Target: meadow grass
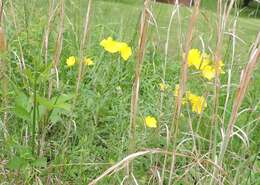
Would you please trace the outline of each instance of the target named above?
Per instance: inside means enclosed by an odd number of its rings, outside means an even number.
[[[228,121],[232,115],[232,107],[240,81],[241,71],[248,63],[252,46],[260,29],[260,19],[237,15],[238,11],[233,10],[224,33],[224,40],[221,49],[226,72],[220,76],[221,86],[216,127],[216,155],[212,157],[210,148],[212,127],[211,122],[214,109],[214,82],[203,79],[196,70],[190,69],[188,74],[187,89],[197,94],[207,97],[207,107],[201,116],[193,113],[189,105],[183,106],[180,116],[178,134],[173,142],[171,129],[175,102],[174,91],[175,85],[179,83],[183,50],[192,9],[181,6],[179,16],[175,15],[169,27],[170,16],[176,7],[163,4],[151,3],[149,10],[152,16],[149,21],[146,46],[141,73],[141,79],[134,141],[135,145],[134,150],[129,153],[130,135],[130,117],[132,90],[137,59],[140,21],[143,5],[143,1],[121,1],[117,3],[110,1],[93,1],[89,30],[86,34],[86,42],[81,45],[85,19],[88,7],[88,1],[79,0],[65,1],[63,17],[61,1],[22,0],[13,2],[9,0],[4,3],[3,26],[8,45],[7,51],[1,52],[1,66],[5,62],[5,71],[1,77],[2,87],[0,92],[2,97],[0,126],[1,130],[0,143],[0,184],[88,184],[112,166],[119,164],[112,175],[107,174],[98,184],[120,184],[125,181],[131,184],[162,184],[160,179],[164,170],[164,184],[167,184],[171,173],[173,177],[172,184],[209,184],[214,177],[223,180],[223,184],[256,184],[260,183],[259,140],[260,67],[258,63],[252,78],[249,89],[241,107],[232,138],[230,142],[221,167],[221,177],[214,176],[214,164],[218,162],[215,157],[219,154],[223,137],[223,128],[227,128]],[[202,1],[202,8],[193,29],[191,48],[198,48],[214,55],[218,33],[216,27],[217,19],[216,6],[206,1]],[[133,48],[133,56],[126,62],[116,55],[104,51],[99,43],[109,36],[128,43]],[[137,152],[131,173],[130,182],[125,180],[124,164],[119,162],[126,157],[131,157],[132,152]],[[85,56],[91,57],[96,65],[83,68],[78,91],[77,89],[79,61]],[[147,115],[155,116],[158,121],[159,129],[152,129],[145,126],[144,120]],[[66,59],[70,56],[76,56],[78,63],[69,69],[66,65]],[[48,46],[48,55],[44,55],[44,46],[43,37],[49,27]],[[171,172],[172,150],[176,152],[175,170]],[[159,84],[163,82],[169,87],[161,93]],[[48,27],[48,13],[51,9],[54,14]],[[52,94],[48,96],[50,81],[52,81]],[[57,65],[52,65],[56,55]],[[61,53],[56,53],[60,45]],[[227,92],[230,96],[226,104]],[[6,94],[6,81],[9,86]],[[165,48],[168,42],[167,53]]]

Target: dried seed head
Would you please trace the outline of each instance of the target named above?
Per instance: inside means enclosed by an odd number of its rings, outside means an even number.
[[[6,45],[4,33],[4,31],[0,26],[0,52],[4,52],[6,49]]]

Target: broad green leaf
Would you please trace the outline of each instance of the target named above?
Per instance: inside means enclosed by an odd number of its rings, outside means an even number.
[[[21,107],[22,107],[27,110],[29,99],[27,96],[27,95],[20,91],[20,92],[17,93],[15,99],[15,105],[17,105]]]
[[[14,112],[15,110],[15,115],[20,118],[24,120],[30,120],[31,116],[30,118],[30,114],[25,108],[18,105],[15,105],[15,109]]]
[[[48,109],[53,109],[54,107],[54,106],[51,100],[48,99],[44,97],[37,96],[37,103],[38,101],[39,105],[43,105],[44,106]]]
[[[53,110],[51,114],[49,119],[50,119],[51,122],[56,123],[59,121],[62,121],[61,114],[63,111],[60,109],[57,109]]]

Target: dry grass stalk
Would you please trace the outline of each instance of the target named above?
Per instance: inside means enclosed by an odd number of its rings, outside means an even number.
[[[169,42],[171,30],[172,25],[173,21],[173,19],[175,15],[179,8],[179,6],[176,6],[176,8],[173,8],[170,18],[167,31],[167,34],[165,46],[164,60],[163,69],[163,74],[162,79],[164,84],[165,82],[166,74],[166,70],[168,59],[169,46]],[[160,117],[161,119],[161,117],[163,113],[162,111],[163,111],[164,92],[162,91],[161,90],[160,105]],[[159,118],[158,122],[160,123],[160,119]]]
[[[212,158],[214,159],[216,155],[216,148],[217,142],[216,138],[217,132],[217,126],[216,122],[218,117],[219,99],[221,87],[220,76],[220,63],[222,59],[222,50],[224,33],[226,26],[227,21],[229,17],[229,15],[235,1],[231,0],[228,6],[228,2],[227,1],[225,5],[223,10],[223,0],[218,0],[217,13],[217,42],[215,52],[214,64],[215,66],[215,87],[214,98],[214,102],[213,107],[214,105],[212,116],[211,125],[210,142],[209,151],[212,151]],[[212,173],[215,174],[215,172]],[[215,175],[214,178],[216,178]]]
[[[3,0],[0,0],[0,26],[2,24],[3,12],[4,3]]]
[[[44,35],[43,42],[43,47],[41,47],[45,50],[41,52],[44,52],[44,59],[46,66],[48,62],[48,50],[49,40],[49,36],[51,28],[51,23],[54,18],[56,11],[58,7],[57,5],[54,9],[54,2],[56,1],[52,0],[49,0],[49,7],[48,16],[48,20]]]
[[[2,57],[6,52],[7,48],[6,46],[6,42],[4,30],[2,27],[3,11],[3,1],[1,0],[0,3],[1,7],[0,8],[0,69],[1,73],[0,76],[2,92],[2,107],[7,108],[8,106],[8,86],[9,84],[8,79],[7,79],[5,74],[7,73],[8,67],[6,62]],[[3,118],[2,117],[3,123],[4,134],[6,137],[7,133],[7,128],[8,116],[8,112],[6,111],[4,111]]]
[[[87,38],[89,31],[92,8],[92,4],[93,4],[92,0],[88,0],[88,7],[85,19],[84,25],[83,36],[81,40],[80,47],[80,62],[78,72],[77,82],[76,89],[76,98],[79,92],[80,85],[82,78],[84,63],[84,49],[86,44]]]
[[[216,75],[215,73],[215,83],[214,102],[214,106],[212,119],[211,124],[211,134],[210,145],[209,150],[211,150],[213,144],[213,155],[212,153],[213,158],[215,157],[216,153],[216,130],[217,132],[216,123],[218,115],[219,99],[219,98],[221,86],[220,77],[220,63],[222,59],[222,50],[224,33],[226,26],[226,24],[230,14],[230,12],[234,4],[235,0],[232,0],[228,3],[227,1],[226,3],[223,10],[223,0],[218,0],[217,11],[217,42],[215,51],[215,55],[214,62]]]
[[[24,57],[23,49],[21,43],[19,35],[17,38],[19,46],[20,54],[20,58],[18,58],[20,63],[19,65],[21,70],[25,69],[26,68],[25,64]],[[15,10],[13,5],[13,1],[11,0],[9,0],[10,8],[10,12],[13,20],[14,28],[16,31],[17,34],[18,32],[19,34],[20,30],[18,30],[18,26],[16,20]]]
[[[222,142],[222,143],[219,155],[217,162],[217,165],[222,166],[222,162],[224,158],[225,153],[231,137],[232,136],[233,128],[236,122],[238,116],[238,112],[241,105],[243,101],[250,83],[253,73],[256,68],[256,65],[260,56],[260,32],[259,32],[253,48],[250,55],[249,61],[245,68],[244,69],[241,74],[240,82],[232,108],[232,112],[224,138]],[[215,177],[218,173],[217,168],[215,171],[214,169],[214,175]]]
[[[59,32],[57,37],[55,49],[53,61],[53,67],[51,72],[52,74],[56,74],[56,78],[57,88],[59,88],[59,83],[58,66],[60,61],[60,57],[63,45],[63,40],[64,26],[65,8],[64,0],[61,0],[60,3],[60,19]],[[50,79],[49,83],[48,98],[51,98],[52,94],[53,83],[53,79]]]
[[[177,4],[172,10],[172,11],[169,22],[167,32],[167,34],[165,46],[165,51],[164,56],[165,54],[163,69],[163,82],[165,81],[166,75],[166,70],[168,59],[169,44],[171,29],[174,17],[177,12],[179,12],[179,7],[178,0],[177,0]],[[164,158],[164,163],[162,171],[161,179],[159,183],[161,185],[163,185],[165,173],[166,168],[167,156],[166,154]],[[163,115],[163,105],[164,97],[163,93],[165,92],[161,92],[160,105],[160,116],[158,122],[160,122],[161,118]],[[166,126],[167,134],[167,141],[166,150],[168,150],[169,143],[170,137],[169,130],[167,125],[164,126]],[[160,125],[158,125],[158,130],[161,130],[160,129]],[[158,135],[160,135],[160,132],[158,131]]]
[[[175,163],[175,153],[176,153],[175,149],[177,136],[178,134],[179,120],[181,112],[182,104],[182,99],[185,93],[187,78],[188,80],[188,53],[191,47],[193,33],[194,27],[198,17],[200,8],[200,0],[196,0],[192,15],[190,19],[187,36],[186,35],[185,50],[185,56],[182,63],[180,77],[180,84],[179,82],[180,87],[175,107],[176,107],[173,117],[172,130],[175,125],[174,131],[173,142],[173,146],[172,161],[170,173],[169,182],[168,184],[171,185],[172,183],[172,179]]]
[[[59,30],[55,45],[55,50],[53,59],[52,64],[51,74],[53,75],[54,73],[56,76],[57,89],[59,86],[59,81],[58,66],[60,62],[61,50],[62,52],[63,45],[63,41],[64,25],[65,9],[65,5],[64,0],[61,0],[59,6],[60,10],[59,15],[60,13],[60,19]],[[41,155],[43,154],[43,150],[45,139],[45,134],[43,131],[44,125],[45,124],[39,126],[39,127],[41,138],[39,142],[39,154]],[[51,78],[49,81],[48,94],[48,98],[50,99],[52,95],[53,89],[53,85],[54,79]],[[48,40],[47,41],[47,45],[45,45],[45,57],[47,57],[48,44]],[[48,39],[47,31],[45,33],[45,39]],[[47,58],[44,59],[46,59],[45,62],[47,62]],[[51,19],[50,16],[48,21]],[[51,15],[51,13],[48,14]]]
[[[135,75],[132,90],[131,104],[130,123],[130,136],[129,153],[133,153],[135,150],[136,130],[136,121],[138,106],[139,91],[140,85],[141,73],[143,62],[147,37],[148,27],[148,23],[150,16],[149,12],[149,8],[150,0],[145,0],[144,3],[144,7],[143,12],[140,23],[140,32],[138,45],[137,56],[137,60],[135,68]]]
[[[6,42],[5,37],[4,30],[0,25],[0,53],[4,53],[6,50]]]
[[[125,157],[125,158],[118,162],[116,164],[109,168],[99,176],[95,179],[91,181],[88,185],[94,185],[99,182],[99,181],[105,177],[113,174],[121,169],[131,161],[139,157],[150,154],[155,154],[172,155],[172,152],[166,151],[167,150],[155,149],[146,149],[146,150],[133,153]],[[213,161],[207,159],[203,159],[203,157],[197,158],[192,155],[185,154],[181,153],[176,153],[176,156],[186,158],[188,158],[192,160],[201,166],[203,166],[200,164],[205,163],[211,165],[212,165],[216,168],[223,173],[225,173],[221,167],[216,165]]]
[[[232,113],[225,136],[221,149],[221,151],[219,155],[219,163],[222,161],[232,132],[234,125],[237,119],[237,115],[240,107],[242,103],[250,83],[253,73],[256,68],[256,65],[260,56],[260,32],[259,32],[253,48],[251,52],[249,61],[248,63],[242,72],[239,86],[237,92],[236,97],[233,104]]]
[[[219,74],[220,76],[219,66],[220,64],[219,63],[222,57],[222,53],[221,51],[223,42],[222,17],[222,10],[223,2],[222,0],[218,0],[217,7],[217,43],[215,53],[215,59],[214,57],[215,65],[215,70],[216,74],[215,81],[214,103],[213,115],[212,117],[211,124],[210,143],[209,147],[209,151],[211,151],[213,146],[213,152],[212,157],[213,159],[216,153],[216,136],[217,128],[216,122],[218,114],[219,99],[220,89],[221,84],[220,81]]]

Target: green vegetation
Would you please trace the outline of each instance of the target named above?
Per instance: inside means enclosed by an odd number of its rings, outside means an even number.
[[[107,169],[128,155],[131,97],[138,46],[140,18],[143,6],[141,1],[128,1],[120,0],[120,4],[113,1],[93,1],[92,17],[86,46],[83,50],[84,57],[90,57],[96,65],[85,67],[78,95],[76,91],[81,41],[85,14],[88,6],[87,1],[79,0],[65,1],[64,34],[62,49],[56,72],[52,65],[57,48],[61,17],[59,2],[54,1],[56,9],[50,28],[47,62],[45,64],[44,34],[47,27],[49,4],[42,0],[5,1],[3,23],[8,45],[7,51],[1,55],[1,62],[5,61],[6,71],[1,77],[2,86],[0,92],[2,98],[0,110],[0,184],[86,184],[99,176]],[[172,138],[168,138],[173,118],[175,99],[173,91],[179,80],[183,49],[192,9],[185,7],[180,7],[180,16],[175,15],[170,29],[168,53],[165,57],[165,46],[170,18],[174,7],[164,4],[152,3],[151,10],[153,17],[150,21],[141,79],[136,136],[136,151],[151,149],[173,150]],[[207,98],[207,107],[201,116],[192,112],[189,103],[183,106],[180,122],[178,138],[174,141],[178,144],[177,152],[190,156],[190,158],[177,157],[174,174],[175,184],[209,184],[214,167],[209,161],[214,161],[210,150],[212,113],[214,109],[214,80],[209,81],[204,78],[194,69],[190,67],[187,89]],[[226,176],[224,184],[258,184],[260,180],[260,164],[259,157],[260,141],[259,137],[260,127],[259,121],[260,109],[260,67],[258,63],[239,114],[235,129],[223,162],[223,169]],[[237,11],[235,9],[227,24],[222,48],[225,74],[221,74],[221,87],[216,128],[216,143],[217,155],[220,150],[222,138],[221,128],[226,128],[232,113],[232,107],[242,70],[248,62],[252,46],[260,29],[260,19],[247,16],[235,16]],[[217,34],[216,28],[217,16],[214,10],[216,6],[203,1],[192,39],[192,48],[198,48],[213,56],[215,51]],[[166,160],[165,184],[167,184],[170,172],[171,155],[165,160],[163,154],[150,154],[134,159],[134,175],[139,184],[159,184],[157,173],[160,173]],[[110,36],[132,46],[133,54],[128,61],[124,61],[120,56],[106,52],[100,45],[100,41]],[[125,170],[122,169],[112,175],[104,178],[98,183],[103,185],[120,184],[125,177]],[[144,119],[150,115],[156,118],[160,127],[156,129],[145,127]],[[73,67],[66,67],[66,59],[71,56],[75,56],[77,61]],[[229,70],[231,70],[229,98],[225,108]],[[159,83],[165,83],[168,87],[162,94]],[[8,81],[8,92],[6,95],[4,85]],[[52,92],[49,98],[50,85],[52,83]],[[232,38],[232,30],[236,36]],[[25,66],[21,67],[24,59]]]

